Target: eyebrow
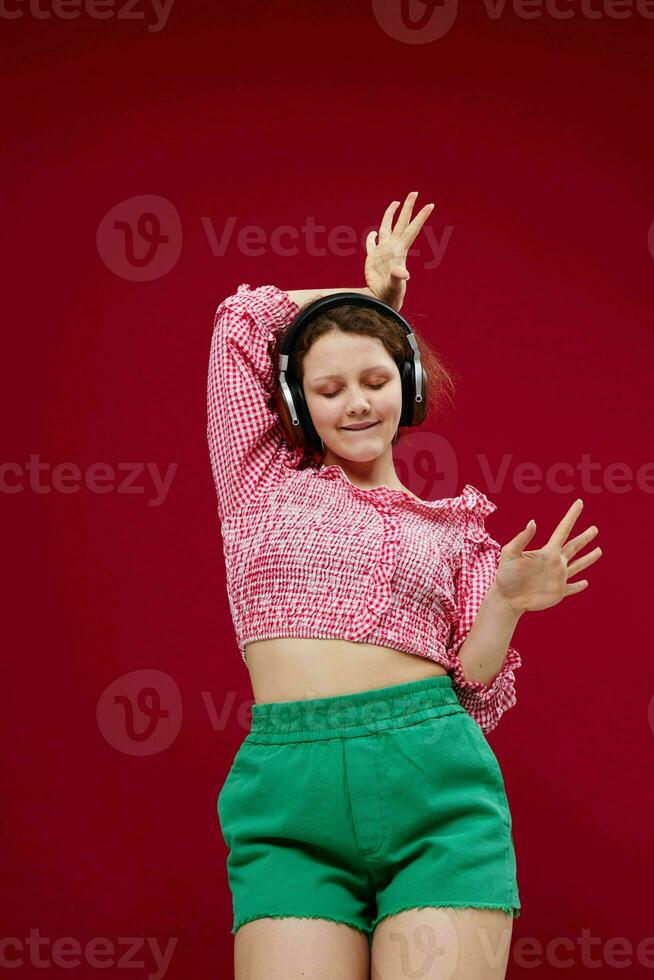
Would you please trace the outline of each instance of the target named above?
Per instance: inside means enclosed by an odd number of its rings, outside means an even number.
[[[340,380],[341,376],[337,374],[331,374],[329,375],[325,375],[314,378],[312,381],[315,382],[323,380]],[[368,368],[361,372],[362,376],[363,375],[374,372],[380,370],[388,370],[388,365],[378,365],[373,367]]]

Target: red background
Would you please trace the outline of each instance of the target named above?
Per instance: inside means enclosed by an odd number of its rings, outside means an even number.
[[[488,738],[502,764],[513,815],[522,913],[514,928],[509,976],[559,977],[554,956],[569,957],[574,976],[613,977],[610,943],[623,936],[633,951],[618,958],[644,977],[653,966],[635,947],[651,934],[652,704],[650,569],[652,478],[638,486],[636,470],[651,459],[652,254],[647,235],[654,218],[651,65],[654,19],[585,18],[578,3],[572,19],[489,16],[482,4],[466,5],[445,37],[427,44],[406,44],[383,31],[368,4],[250,3],[241,6],[178,0],[163,30],[149,32],[143,20],[36,18],[2,19],[6,151],[3,158],[5,307],[4,461],[14,464],[3,485],[5,563],[5,707],[3,933],[24,942],[31,928],[54,940],[106,937],[124,954],[119,937],[178,937],[168,978],[230,976],[232,959],[231,902],[214,800],[247,728],[251,689],[231,625],[206,438],[206,373],[214,307],[241,282],[294,288],[363,286],[363,245],[351,257],[309,255],[302,239],[291,257],[266,244],[260,256],[245,255],[234,238],[245,225],[260,225],[267,240],[280,225],[350,225],[358,236],[379,222],[388,203],[419,189],[418,205],[437,202],[428,225],[450,241],[437,268],[415,255],[404,312],[461,373],[455,415],[430,429],[454,448],[445,493],[409,471],[410,488],[426,497],[454,495],[470,481],[499,506],[487,527],[502,544],[535,517],[539,548],[577,495],[586,503],[576,531],[597,523],[604,557],[588,571],[589,588],[552,609],[524,616],[513,639],[525,662],[518,674],[518,703]],[[169,746],[140,756],[101,697],[108,685],[135,670],[163,671],[179,691]],[[161,211],[172,267],[148,281],[134,281],[118,235],[97,241],[104,216],[123,201],[159,195],[179,214],[181,234]],[[56,490],[51,477],[57,463],[124,465],[147,462],[176,467],[169,493],[157,507],[145,473],[134,481],[145,493]],[[545,474],[557,462],[577,466],[586,453],[596,465],[591,489],[578,472],[562,493]],[[16,487],[31,453],[50,466],[41,479],[48,492]],[[236,230],[223,255],[213,255],[205,228],[211,222],[218,235],[231,217]],[[530,461],[544,470],[528,494],[518,478],[519,466]],[[482,462],[496,472],[505,453],[511,458],[503,483],[490,484]],[[542,944],[541,956],[519,957],[524,936]],[[630,468],[620,491],[609,480],[615,462]],[[594,937],[593,968],[580,952],[584,930]],[[40,975],[24,948],[22,976]],[[559,936],[572,942],[548,955],[545,947]],[[99,975],[84,962],[67,976]]]

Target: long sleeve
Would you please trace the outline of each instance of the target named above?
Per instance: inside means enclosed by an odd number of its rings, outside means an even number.
[[[287,293],[273,285],[264,285],[253,290],[244,282],[235,293],[221,302],[215,314],[209,361],[207,389],[207,436],[213,477],[218,500],[218,512],[220,519],[236,512],[243,503],[265,485],[273,485],[278,474],[298,463],[298,451],[287,444],[276,412],[269,405],[276,374],[271,355],[275,338],[294,318],[299,308]]]
[[[501,670],[489,684],[466,679],[458,654],[469,634],[480,606],[495,578],[500,558],[501,547],[485,529],[484,517],[497,508],[481,492],[471,487],[467,487],[472,492],[468,498],[470,509],[466,514],[466,528],[463,547],[458,557],[455,577],[458,618],[451,632],[447,653],[450,661],[449,672],[460,703],[477,722],[485,733],[494,729],[505,711],[516,704],[516,696],[514,671],[522,665],[521,657],[513,647],[509,646]]]

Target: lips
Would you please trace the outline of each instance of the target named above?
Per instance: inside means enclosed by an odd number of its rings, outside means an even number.
[[[374,422],[364,426],[354,427],[342,427],[346,431],[364,431],[377,425],[380,422]]]

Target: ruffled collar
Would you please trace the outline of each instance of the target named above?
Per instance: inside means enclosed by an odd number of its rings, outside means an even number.
[[[358,495],[364,498],[382,499],[399,504],[409,503],[415,506],[424,508],[430,511],[445,510],[450,510],[454,511],[465,510],[475,513],[481,517],[485,517],[494,512],[497,508],[483,493],[471,484],[466,484],[459,496],[427,501],[417,497],[403,489],[397,489],[381,486],[364,489],[352,484],[340,464],[330,464],[313,470],[318,477],[326,479],[337,479],[344,483]]]

